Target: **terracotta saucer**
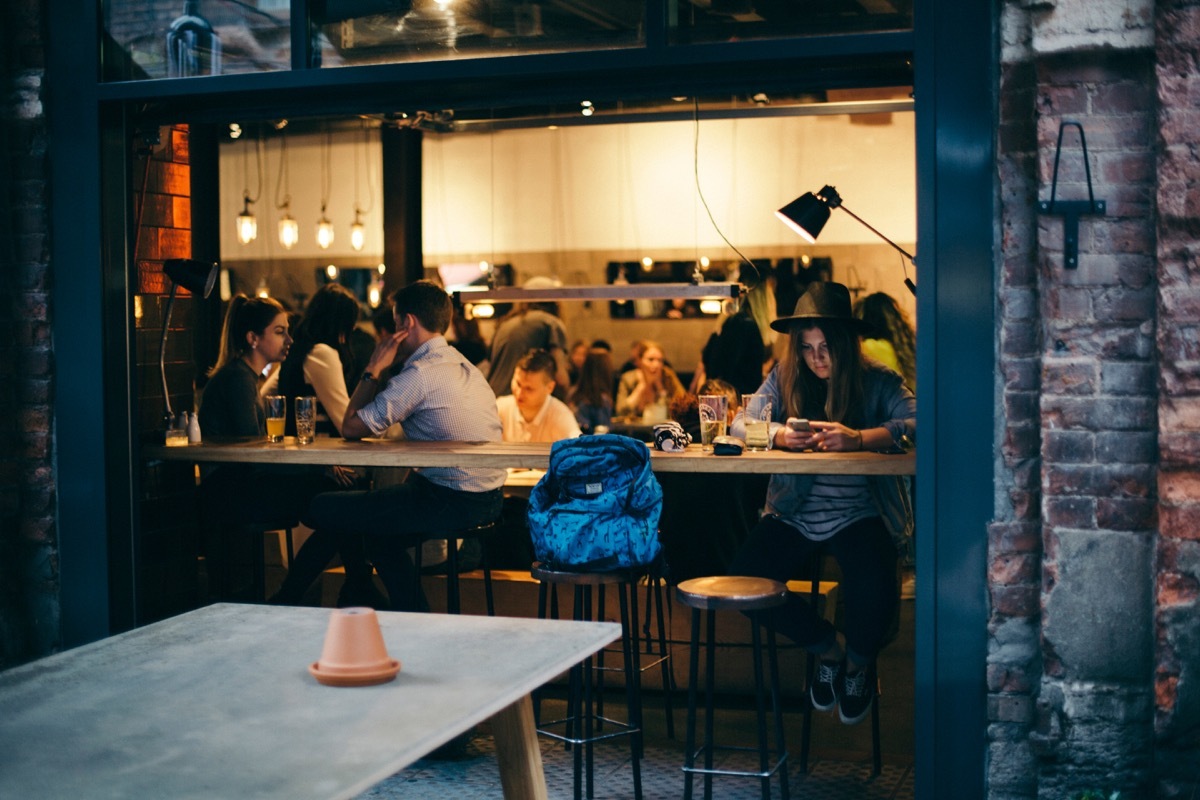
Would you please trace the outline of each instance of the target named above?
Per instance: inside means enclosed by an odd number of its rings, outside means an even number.
[[[389,660],[383,666],[352,670],[344,669],[336,670],[322,669],[319,662],[313,662],[308,668],[310,673],[322,684],[332,686],[348,687],[373,685],[385,683],[393,680],[400,670],[402,664],[397,660]]]

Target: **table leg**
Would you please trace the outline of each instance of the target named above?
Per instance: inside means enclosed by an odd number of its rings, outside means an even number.
[[[533,714],[531,698],[527,695],[494,715],[491,719],[503,792],[503,796],[508,800],[547,800],[548,795]]]

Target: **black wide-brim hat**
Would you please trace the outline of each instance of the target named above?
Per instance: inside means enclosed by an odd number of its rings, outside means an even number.
[[[810,322],[827,321],[839,322],[848,326],[857,334],[869,337],[877,335],[873,327],[853,315],[849,290],[845,285],[833,282],[811,282],[805,292],[798,300],[792,315],[778,318],[771,323],[772,329],[780,332],[789,333],[799,325]]]

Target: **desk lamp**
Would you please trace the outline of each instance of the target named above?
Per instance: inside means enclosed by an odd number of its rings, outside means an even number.
[[[160,345],[159,360],[164,406],[164,420],[168,429],[171,427],[174,417],[169,398],[169,392],[165,369],[165,353],[170,320],[178,286],[182,286],[203,299],[207,299],[212,292],[218,272],[218,263],[187,259],[169,259],[164,262],[163,271],[171,281],[171,287],[162,326]]]
[[[808,242],[813,243],[830,216],[831,209],[840,208],[899,252],[915,265],[915,257],[844,206],[841,198],[834,187],[826,185],[817,193],[808,192],[775,212],[778,217]],[[915,296],[916,293],[915,283],[906,275],[903,282]]]

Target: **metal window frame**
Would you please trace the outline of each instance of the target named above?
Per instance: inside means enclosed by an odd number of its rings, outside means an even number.
[[[912,54],[915,65],[920,279],[918,339],[921,443],[918,449],[916,693],[917,796],[983,797],[985,782],[986,686],[986,526],[992,515],[992,445],[995,369],[994,301],[995,133],[999,11],[996,0],[980,3],[928,0],[916,3],[913,32],[814,37],[802,40],[671,46],[656,27],[642,49],[331,69],[310,68],[310,39],[302,25],[293,28],[293,70],[271,74],[117,83],[99,82],[100,4],[45,0],[47,19],[72,21],[48,26],[46,104],[53,164],[50,248],[54,273],[55,421],[62,642],[69,647],[136,626],[134,581],[138,446],[133,434],[133,352],[128,265],[131,232],[129,139],[135,122],[161,114],[164,119],[228,119],[233,113],[269,117],[294,109],[340,114],[434,98],[505,103],[517,98],[577,98],[579,93],[686,93],[697,88],[745,85],[755,76],[808,69],[819,82],[823,63],[842,64],[863,56]],[[648,19],[655,27],[666,24],[661,2],[650,2]],[[307,19],[308,0],[292,0],[293,19]]]

